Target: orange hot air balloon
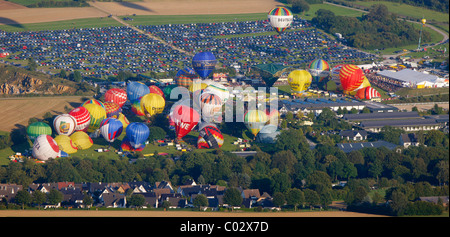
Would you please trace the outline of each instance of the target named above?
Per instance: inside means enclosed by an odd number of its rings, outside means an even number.
[[[363,71],[358,67],[356,65],[348,64],[342,67],[339,73],[339,76],[342,87],[345,92],[349,92],[353,91],[357,88],[363,83],[364,77]]]
[[[356,97],[360,99],[362,99],[369,100],[373,98],[377,98],[381,97],[380,93],[372,87],[369,86],[358,90],[356,94]]]

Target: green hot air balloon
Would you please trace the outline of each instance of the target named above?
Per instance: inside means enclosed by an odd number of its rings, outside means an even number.
[[[31,141],[34,142],[35,139],[40,135],[46,134],[51,136],[52,135],[52,131],[51,127],[47,124],[43,122],[34,122],[27,127],[27,134]]]

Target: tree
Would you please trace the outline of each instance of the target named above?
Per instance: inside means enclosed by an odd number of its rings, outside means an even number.
[[[193,204],[194,206],[199,208],[200,209],[202,208],[200,207],[208,206],[208,200],[206,196],[202,194],[200,194],[196,196],[193,202]]]
[[[304,0],[292,0],[292,12],[298,14],[309,11],[309,4]]]
[[[273,196],[273,204],[278,207],[279,207],[279,208],[285,204],[286,200],[285,196],[280,192],[276,192]]]
[[[67,74],[65,70],[63,69],[62,68],[58,76],[62,78],[67,78]]]
[[[229,188],[225,191],[223,199],[224,203],[228,204],[231,206],[240,206],[242,203],[243,199],[238,189],[236,188]]]
[[[139,194],[133,194],[128,200],[127,205],[129,206],[133,206],[137,208],[142,207],[145,203],[145,199],[143,195]]]
[[[47,200],[47,196],[43,192],[39,191],[35,191],[34,193],[33,191],[32,198],[32,203],[36,205],[38,205],[38,206],[40,210],[40,206]]]
[[[303,205],[305,197],[302,191],[296,188],[292,188],[294,189],[289,189],[286,195],[286,200],[288,205],[293,205],[296,212],[296,210],[298,205]]]
[[[52,205],[56,205],[63,201],[63,194],[59,191],[55,189],[52,189],[47,195],[48,203]]]
[[[408,204],[408,199],[406,195],[402,192],[399,190],[394,190],[392,193],[391,198],[392,200],[391,205],[390,203],[392,209],[397,216],[402,216],[404,213]]]
[[[85,207],[86,208],[90,207],[93,203],[93,198],[89,195],[86,193],[85,192],[83,199],[83,203]]]
[[[36,71],[36,70],[38,66],[38,65],[35,60],[31,57],[29,58],[28,59],[28,70],[31,71]]]
[[[18,205],[22,205],[22,209],[24,209],[24,206],[27,205],[31,204],[32,200],[31,195],[25,190],[22,190],[18,191],[14,199],[15,201]]]
[[[316,205],[320,204],[320,197],[316,191],[310,189],[306,189],[303,191],[306,205],[310,206],[311,209],[314,205]]]

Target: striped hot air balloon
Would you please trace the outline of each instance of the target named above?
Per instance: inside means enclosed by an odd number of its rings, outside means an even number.
[[[206,92],[202,93],[200,97],[200,101],[201,111],[202,117],[205,121],[211,118],[217,113],[221,111],[222,106],[222,102],[221,98],[217,95],[212,93],[204,93]]]
[[[163,92],[160,88],[155,85],[153,85],[149,86],[149,88],[150,93],[152,93],[157,94],[163,97],[164,99],[165,97],[165,96]]]
[[[260,130],[265,124],[268,120],[268,118],[265,112],[266,111],[258,110],[250,110],[245,114],[244,119],[244,123],[254,136],[256,137]]]
[[[104,96],[105,98],[105,102],[113,102],[120,106],[121,107],[124,105],[127,99],[127,94],[125,90],[118,88],[112,88],[107,91],[106,92]]]
[[[51,127],[47,124],[42,122],[34,122],[29,125],[26,130],[28,136],[31,141],[34,142],[37,137],[41,135],[52,135],[52,131]]]
[[[110,117],[114,118],[118,118],[118,117],[122,110],[120,106],[117,104],[113,102],[104,102],[106,115],[109,119]]]
[[[293,16],[292,12],[288,9],[284,7],[277,7],[268,12],[268,19],[271,26],[280,34],[284,32],[291,25],[293,21]]]
[[[121,135],[123,130],[123,126],[122,122],[117,119],[113,118],[106,118],[101,122],[100,127],[100,132],[102,136],[103,136],[105,140],[111,143],[112,142]]]
[[[375,89],[369,86],[358,90],[356,94],[356,97],[360,99],[366,100],[370,100],[374,98],[380,98],[381,96],[379,92]]]
[[[360,68],[355,65],[349,64],[347,64],[342,67],[339,73],[340,80],[342,88],[343,88],[344,92],[348,94],[356,89],[363,83],[364,77],[363,72]]]
[[[81,106],[83,106],[89,104],[93,104],[101,106],[104,110],[105,108],[105,107],[103,103],[103,102],[100,101],[95,99],[88,99],[90,100],[85,100],[87,101],[83,102]]]
[[[93,132],[99,128],[100,126],[101,121],[106,118],[106,113],[105,109],[98,105],[94,104],[86,104],[82,107],[84,107],[89,111],[90,117],[91,117],[89,126],[87,131],[89,132]]]
[[[212,82],[214,83],[210,83],[205,89],[204,92],[214,93],[220,97],[222,101],[222,103],[226,103],[230,96],[230,93],[226,86],[216,82]]]
[[[313,80],[316,84],[323,81],[325,78],[329,76],[330,72],[330,68],[327,62],[321,59],[317,59],[310,62],[308,69],[313,78]]]
[[[186,67],[184,68],[179,70],[176,75],[175,77],[175,81],[178,86],[180,86],[188,88],[193,82],[193,80],[198,78],[198,77],[193,69],[188,67]]]
[[[131,101],[131,111],[135,114],[139,116],[144,116],[145,114],[143,110],[142,110],[143,108],[141,106],[141,98],[138,98],[138,99]]]
[[[199,135],[197,143],[197,147],[200,149],[207,148],[205,149],[212,148],[220,148],[223,144],[224,143],[224,139],[223,135],[219,129],[213,124],[207,124],[206,126],[202,126],[200,130],[199,131]]]
[[[90,115],[89,111],[84,107],[77,107],[70,111],[69,114],[75,118],[77,125],[75,128],[75,131],[82,131],[86,132],[89,126],[91,118]]]

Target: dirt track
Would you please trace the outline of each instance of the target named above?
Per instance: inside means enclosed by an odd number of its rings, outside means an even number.
[[[386,216],[340,211],[328,211],[306,212],[226,212],[203,212],[181,211],[148,211],[144,210],[136,211],[127,210],[119,211],[114,210],[102,211],[88,210],[90,211],[82,210],[24,210],[0,210],[0,217],[384,217]]]

